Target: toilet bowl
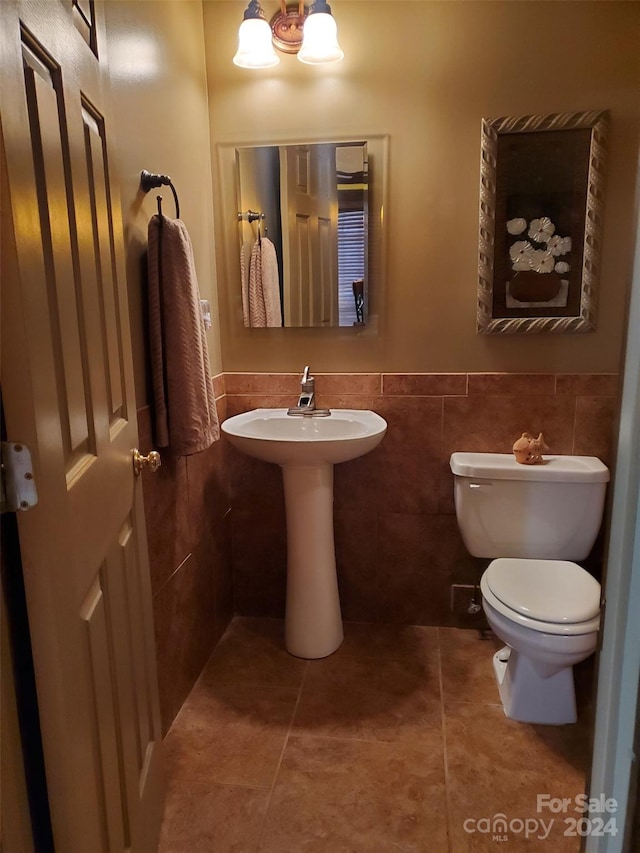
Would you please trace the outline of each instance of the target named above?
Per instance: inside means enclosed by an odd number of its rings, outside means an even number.
[[[546,724],[568,724],[577,720],[572,667],[595,652],[600,618],[600,583],[574,561],[585,559],[591,551],[600,526],[609,471],[596,457],[547,456],[541,465],[521,465],[509,454],[455,452],[451,457],[450,466],[454,476],[456,516],[464,543],[471,555],[492,559],[481,579],[483,610],[494,633],[507,645],[493,657],[493,666],[505,715],[517,721]]]
[[[482,576],[481,585],[484,611],[492,631],[508,645],[494,655],[493,666],[504,711],[509,718],[523,722],[556,725],[576,722],[577,715],[572,667],[595,652],[599,624],[600,584],[577,564],[566,561],[511,559],[499,558],[492,562]]]

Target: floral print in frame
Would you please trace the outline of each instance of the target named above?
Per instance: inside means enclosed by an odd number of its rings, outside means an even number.
[[[608,111],[483,119],[480,194],[480,218],[477,329],[480,334],[586,332],[595,329],[604,197]]]

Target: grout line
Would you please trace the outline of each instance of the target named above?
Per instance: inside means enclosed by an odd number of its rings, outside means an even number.
[[[172,775],[168,780],[169,784],[176,783],[188,783],[207,787],[208,794],[212,788],[230,788],[232,789],[239,788],[247,790],[254,790],[263,793],[270,790],[270,785],[247,784],[240,782],[222,782],[215,779],[207,778],[199,778],[191,776],[178,774],[180,775]]]
[[[492,707],[501,708],[503,707],[501,702],[482,701],[476,700],[453,699],[448,703],[451,705],[468,705],[484,707]]]
[[[296,700],[282,748],[276,768],[267,800],[267,804],[258,836],[256,850],[259,849],[263,839],[263,835],[274,791],[286,749],[293,726],[297,711],[301,698],[309,667],[309,660],[307,662],[298,691],[298,695]]]
[[[444,396],[441,397],[440,412],[440,428],[438,452],[438,457],[441,463],[443,459],[443,452],[445,441],[445,401]],[[442,476],[442,464],[440,463],[438,473],[438,509],[440,515],[440,502],[442,499],[442,490],[441,486]]]
[[[192,551],[189,551],[179,564],[174,569],[171,573],[162,583],[158,588],[152,595],[152,598],[155,598],[183,567],[192,556]]]
[[[438,666],[440,693],[441,709],[444,770],[445,784],[445,807],[447,827],[447,839],[448,853],[453,853],[453,844],[452,819],[450,797],[450,777],[449,773],[446,730],[446,721],[444,691],[444,687],[442,673],[442,651],[440,643],[440,630],[439,628],[437,633],[438,653]]]

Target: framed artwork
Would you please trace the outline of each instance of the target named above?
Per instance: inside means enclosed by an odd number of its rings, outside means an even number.
[[[608,122],[608,110],[482,120],[477,331],[486,334],[586,332],[595,330],[604,201]]]

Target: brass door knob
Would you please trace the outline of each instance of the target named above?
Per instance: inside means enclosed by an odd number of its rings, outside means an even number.
[[[139,452],[138,448],[134,448],[132,451],[133,466],[135,475],[138,476],[146,469],[147,469],[155,473],[161,465],[161,458],[159,452],[154,450],[150,451],[148,455],[144,456]]]

